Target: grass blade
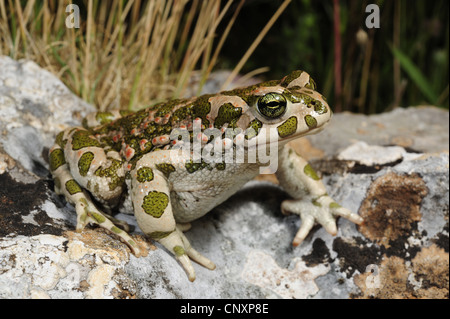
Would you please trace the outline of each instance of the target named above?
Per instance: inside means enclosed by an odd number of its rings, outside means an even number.
[[[429,82],[420,70],[416,66],[409,57],[408,57],[399,50],[391,47],[392,52],[397,60],[399,61],[402,68],[409,76],[430,103],[436,105],[438,98],[437,94],[433,90]]]

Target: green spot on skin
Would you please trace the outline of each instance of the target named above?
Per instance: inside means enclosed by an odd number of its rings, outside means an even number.
[[[108,112],[97,112],[96,115],[96,119],[101,125],[112,122],[114,120],[114,116],[112,113]]]
[[[165,163],[161,163],[163,164],[156,164],[156,168],[164,174],[166,178],[170,178],[169,177],[171,173],[176,171],[175,167],[171,164]]]
[[[286,89],[283,93],[287,100],[288,100],[292,103],[301,103],[303,100],[303,94],[293,91]],[[298,88],[300,87],[296,87],[294,88]]]
[[[293,103],[301,103],[305,104],[307,108],[312,108],[320,115],[328,112],[328,108],[327,107],[322,101],[318,100],[311,96],[314,93],[311,91],[302,89],[301,92],[289,91],[284,92],[284,94],[287,98],[289,100]]]
[[[315,82],[312,78],[309,78],[309,84],[308,82],[305,86],[305,88],[313,89],[311,90],[316,90],[317,86]]]
[[[285,77],[283,81],[280,84],[281,86],[286,87],[293,81],[298,78],[300,77],[303,72],[302,70],[298,70],[294,71]]]
[[[82,126],[86,129],[89,129],[88,121],[87,118],[83,118],[82,122]]]
[[[311,164],[308,164],[304,167],[304,171],[305,175],[306,175],[314,180],[320,180],[320,179],[315,171],[310,165]]]
[[[191,174],[199,170],[205,169],[206,168],[210,170],[214,169],[213,168],[210,164],[206,162],[202,160],[200,163],[194,163],[191,159],[188,163],[188,160],[185,164],[186,171]]]
[[[61,132],[57,135],[55,140],[56,144],[58,144],[63,150],[67,141],[67,139],[64,139],[63,141],[64,131],[63,131]]]
[[[140,183],[149,182],[153,180],[153,178],[154,178],[152,169],[148,167],[142,167],[138,169],[136,178]]]
[[[188,173],[192,174],[193,173],[200,169],[201,169],[201,163],[193,163],[192,160],[190,162],[186,162],[185,165],[185,167]]]
[[[236,125],[236,123],[240,117],[242,113],[242,108],[238,107],[234,107],[231,103],[226,103],[219,108],[217,117],[216,118],[214,122],[214,127],[219,128],[224,127],[222,126],[226,123],[230,124],[229,125],[228,127],[234,128]]]
[[[314,117],[310,115],[306,115],[304,118],[304,119],[306,123],[309,128],[313,128],[317,127],[317,121]]]
[[[160,231],[157,231],[147,234],[148,237],[154,240],[159,240],[166,237],[172,233],[173,231],[164,232]]]
[[[100,143],[95,138],[91,137],[89,132],[85,130],[80,130],[75,132],[72,136],[72,150],[78,150],[87,147],[101,147]]]
[[[248,127],[246,130],[245,139],[250,139],[258,135],[259,132],[263,124],[262,123],[262,122],[257,119],[255,119],[250,122]]]
[[[85,210],[85,212],[81,214],[80,218],[80,222],[82,223],[86,223],[85,222],[88,216],[87,212]]]
[[[50,169],[51,171],[55,171],[58,168],[66,163],[64,155],[64,151],[63,153],[62,149],[54,149],[50,154],[49,159]]]
[[[131,246],[136,247],[137,247],[137,246],[136,242],[132,240],[128,240],[128,242]]]
[[[65,183],[65,187],[69,194],[73,195],[77,193],[81,193],[82,191],[81,187],[79,185],[75,180],[71,179]]]
[[[108,177],[110,178],[109,187],[110,190],[114,190],[116,188],[120,186],[124,183],[125,177],[123,176],[119,176],[118,173],[120,170],[123,163],[124,162],[114,159],[110,158],[111,162],[110,166],[105,168],[101,167],[100,167],[95,171],[95,175],[101,177]]]
[[[226,168],[226,164],[225,162],[223,163],[217,163],[215,166],[216,169],[219,170],[225,170]]]
[[[142,207],[146,213],[156,218],[160,218],[164,212],[169,202],[169,198],[167,194],[161,192],[155,191],[153,191],[144,197]]]
[[[212,95],[203,95],[195,100],[193,103],[193,111],[194,117],[198,117],[202,119],[202,124],[206,125],[205,126],[209,125],[209,120],[206,119],[206,115],[209,114],[211,110],[211,106],[208,100]]]
[[[322,206],[318,201],[318,199],[321,197],[317,198],[316,198],[312,200],[312,204],[318,207],[322,207]]]
[[[293,103],[303,103],[308,108],[314,108],[317,113],[321,114],[326,113],[327,109],[325,105],[321,101],[314,98],[315,97],[313,97],[309,95],[314,93],[311,91],[302,89],[300,92],[292,91],[288,91],[284,92],[284,94],[287,98],[289,100]]]
[[[92,218],[96,221],[101,224],[102,223],[106,221],[106,218],[102,215],[98,213],[94,212],[91,212],[90,214]]]
[[[317,101],[317,102],[314,106],[314,110],[319,114],[323,114],[327,113],[328,109],[327,108],[324,104],[319,101]]]
[[[295,133],[297,129],[297,118],[294,116],[292,116],[284,122],[284,123],[277,127],[278,133],[281,138],[284,138],[291,135]]]
[[[89,169],[94,158],[94,154],[91,152],[86,152],[79,158],[78,165],[79,172],[81,176],[86,176]]]
[[[341,205],[335,202],[331,202],[329,205],[329,208],[336,209],[342,207]]]
[[[113,226],[111,229],[111,231],[117,234],[121,233],[122,231],[121,229],[116,226]]]
[[[179,246],[175,246],[173,249],[174,252],[177,257],[181,256],[185,254],[185,251],[183,247]]]

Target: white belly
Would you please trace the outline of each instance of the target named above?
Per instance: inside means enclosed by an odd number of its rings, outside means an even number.
[[[222,171],[215,169],[211,170],[205,169],[190,174],[186,171],[170,176],[170,181],[172,182],[171,201],[174,215],[177,222],[185,223],[196,219],[204,215],[234,194],[247,182],[255,177],[259,172],[259,166],[254,164],[227,164],[226,169]]]

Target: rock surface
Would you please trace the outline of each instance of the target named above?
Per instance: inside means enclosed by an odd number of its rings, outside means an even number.
[[[247,184],[243,189],[203,218],[193,223],[193,228],[186,233],[195,248],[213,260],[218,267],[212,272],[194,264],[198,278],[191,284],[179,264],[160,246],[144,238],[137,227],[133,235],[150,250],[146,257],[135,258],[126,246],[101,229],[89,227],[81,233],[74,232],[75,216],[73,207],[54,194],[47,162],[47,151],[58,131],[69,125],[77,125],[85,114],[94,108],[73,95],[59,80],[30,61],[14,61],[6,57],[0,58],[0,298],[448,298],[449,259],[448,251],[449,171],[448,141],[449,112],[432,107],[399,108],[389,113],[371,116],[337,113],[329,127],[320,134],[295,141],[294,145],[323,175],[329,194],[344,206],[364,216],[365,222],[360,228],[343,219],[339,220],[339,234],[334,238],[318,226],[301,246],[293,248],[291,242],[301,222],[297,217],[280,215],[280,202],[288,196],[277,185],[273,176],[263,175]],[[120,218],[136,226],[133,216],[118,214]]]

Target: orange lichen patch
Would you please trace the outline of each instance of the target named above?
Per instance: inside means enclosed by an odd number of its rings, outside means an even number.
[[[448,298],[449,280],[449,255],[442,249],[433,244],[432,246],[421,250],[411,262],[407,262],[402,258],[394,256],[389,258],[384,256],[383,260],[380,265],[371,265],[371,267],[367,267],[366,272],[355,276],[354,281],[357,286],[361,289],[361,294],[356,298],[372,298],[395,299],[426,298],[439,299]]]
[[[369,132],[366,130],[361,128],[357,128],[357,130],[356,130],[359,135],[367,135]]]
[[[416,280],[420,282],[423,289],[419,292],[422,298],[448,298],[449,294],[448,290],[449,288],[449,254],[442,249],[435,245],[422,249],[415,257],[412,261],[412,268],[416,278]]]
[[[400,175],[390,172],[385,175],[378,178],[373,182],[368,191],[367,195],[360,208],[359,215],[365,219],[364,224],[359,227],[359,231],[366,237],[383,245],[389,248],[389,241],[394,240],[400,236],[407,235],[411,232],[413,223],[420,221],[421,217],[420,210],[420,206],[423,198],[427,195],[428,191],[424,181],[417,175]]]
[[[126,244],[117,239],[114,235],[109,233],[103,229],[99,228],[94,230],[90,229],[85,229],[80,233],[72,231],[66,231],[65,234],[70,241],[75,239],[81,241],[85,245],[90,248],[96,250],[110,251],[120,255],[120,259],[128,259],[127,255],[130,251]],[[142,253],[141,257],[142,256],[147,256],[149,249],[153,250],[157,248],[146,241],[144,237],[136,235],[134,235],[133,238],[137,244],[139,249]]]
[[[407,148],[405,147],[412,147],[414,143],[414,140],[410,137],[401,136],[397,136],[392,138],[391,139],[391,143],[400,146]]]
[[[11,170],[16,164],[13,158],[11,158],[8,154],[4,153],[0,153],[0,174],[4,173],[4,172],[6,169]],[[47,154],[46,152],[45,154]]]
[[[394,256],[389,258],[384,258],[383,262],[379,265],[372,265],[372,267],[367,267],[366,272],[355,276],[354,281],[357,286],[361,289],[361,295],[356,298],[374,298],[399,299],[412,298],[413,296],[408,288],[408,279],[409,273],[402,258]]]

